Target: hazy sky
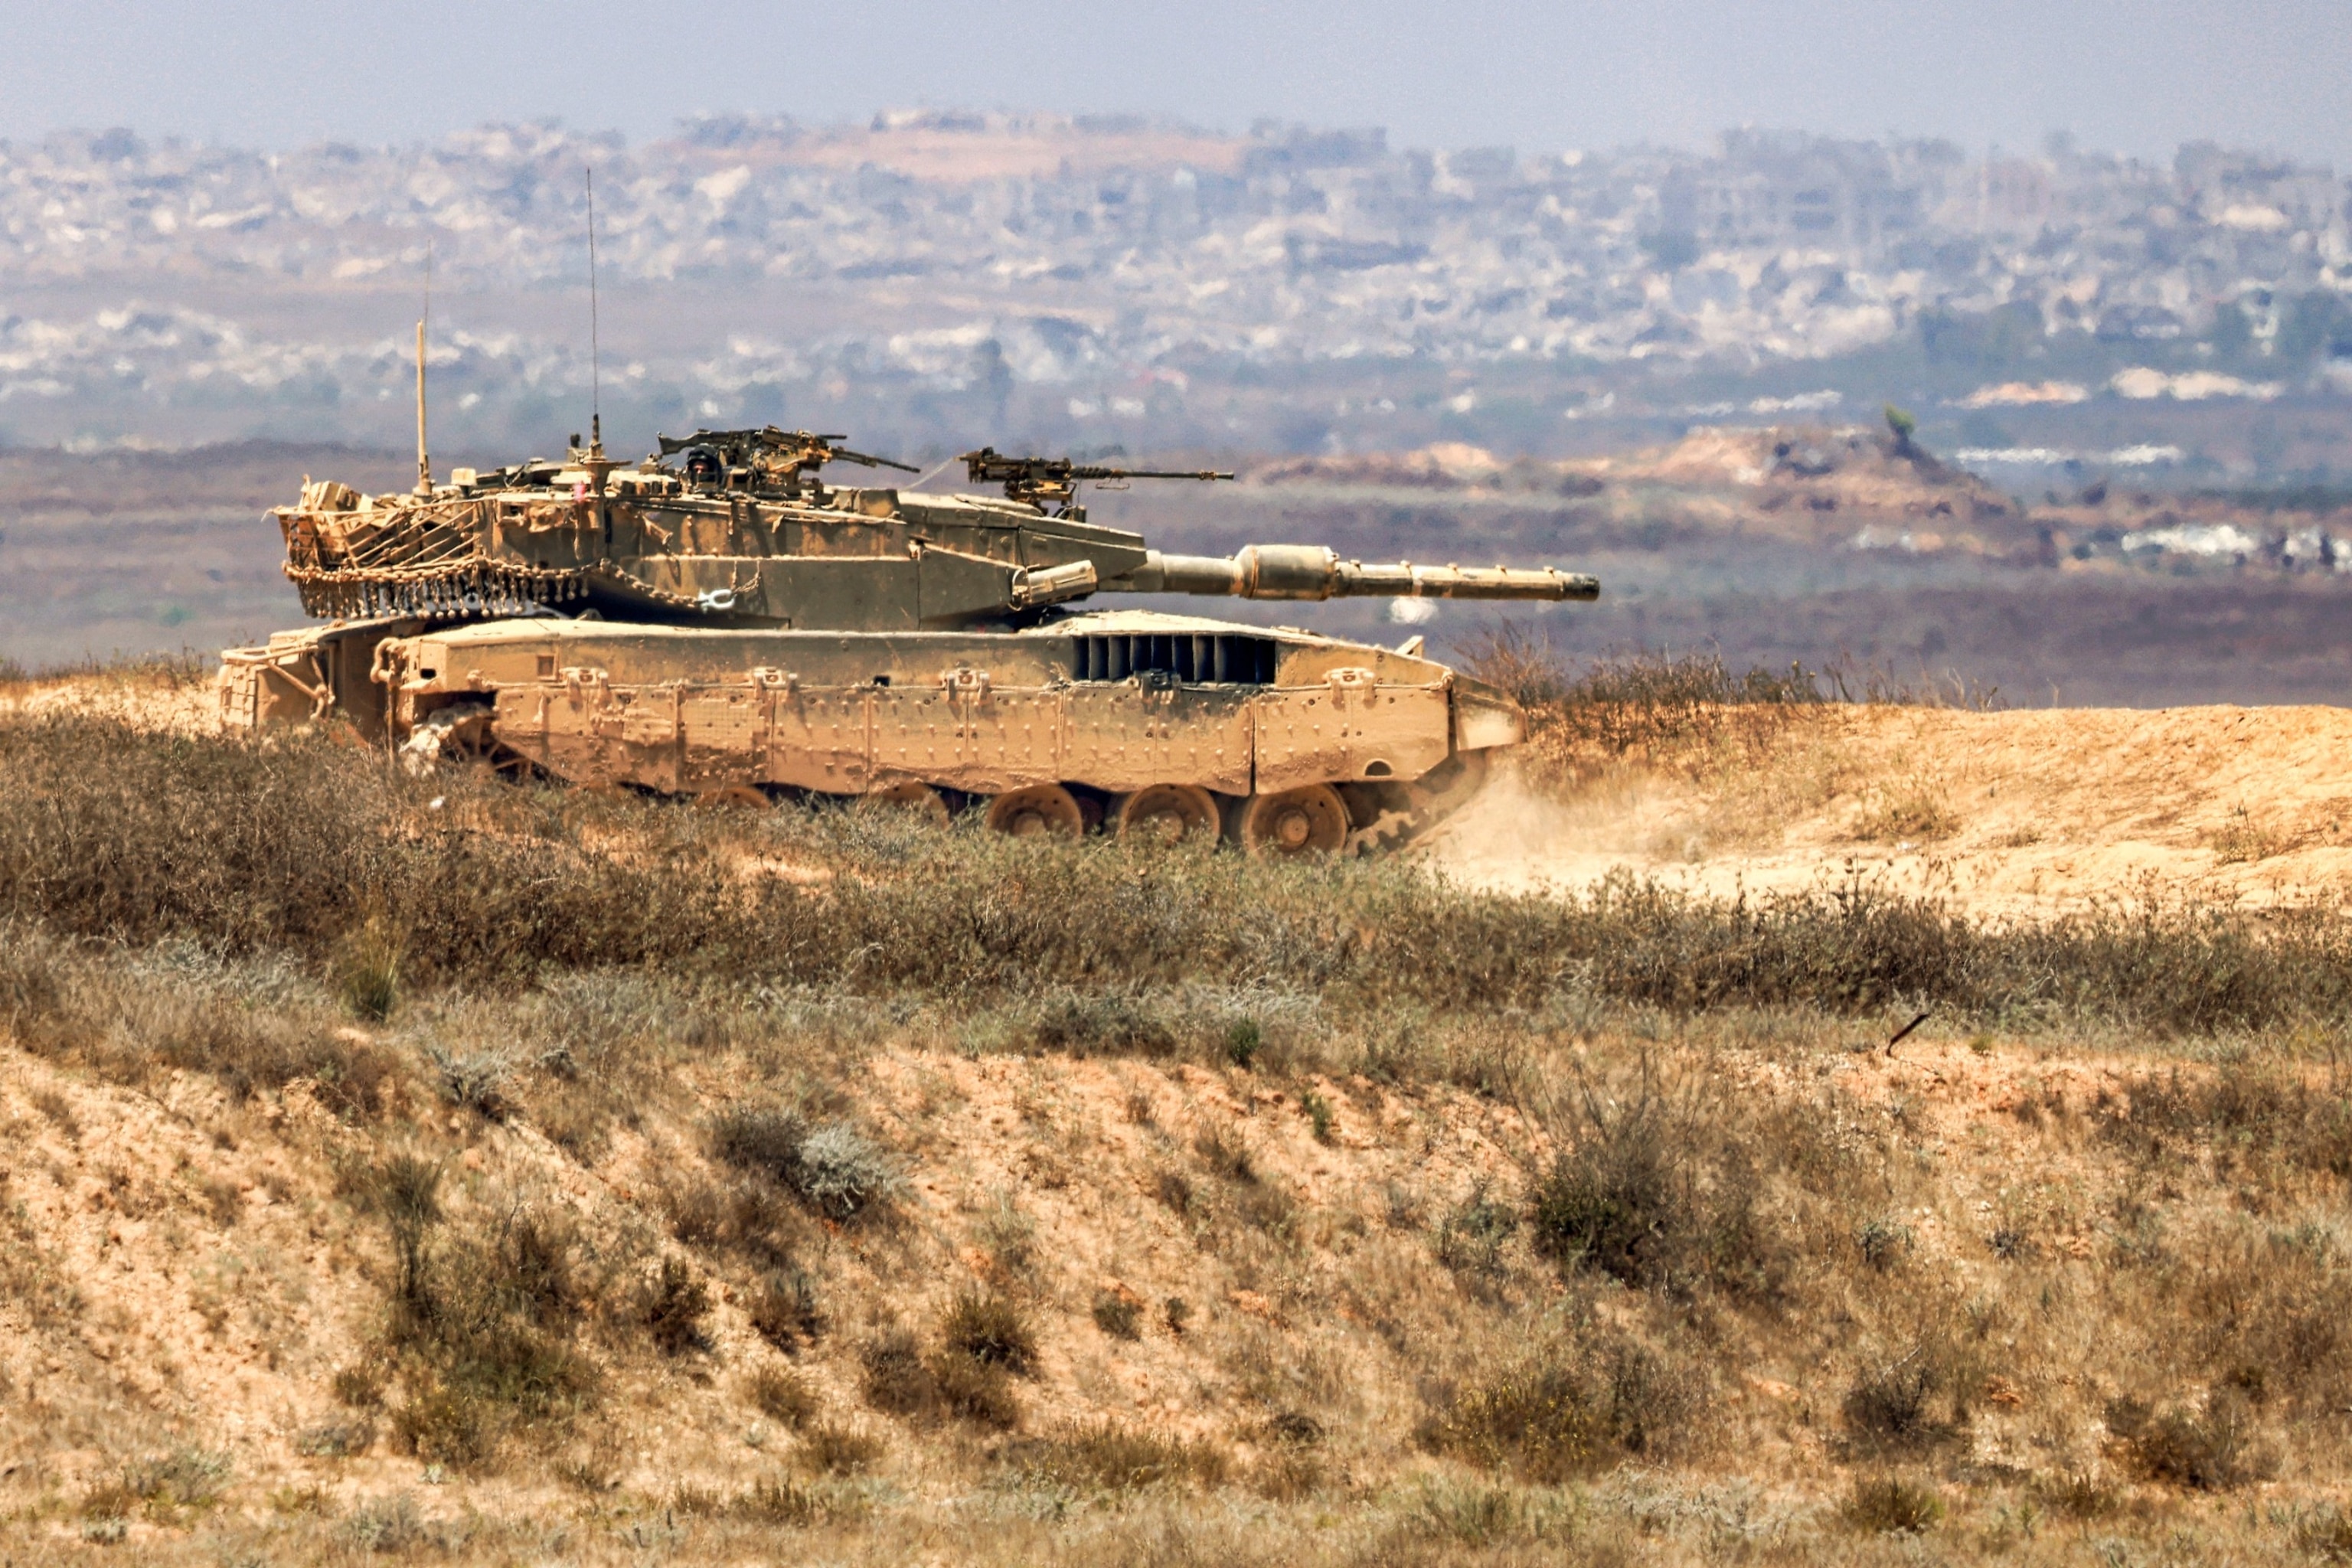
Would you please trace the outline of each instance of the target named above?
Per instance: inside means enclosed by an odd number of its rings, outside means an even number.
[[[1744,123],[1869,136],[1890,131],[2031,149],[2052,129],[2071,129],[2084,144],[2164,157],[2187,138],[2270,147],[2352,168],[2352,0],[1560,0],[1264,4],[1247,0],[1114,5],[1026,0],[987,6],[940,0],[839,0],[824,5],[578,0],[570,4],[246,0],[167,5],[115,0],[0,0],[0,135],[19,139],[60,127],[113,126],[280,148],[323,139],[399,142],[488,120],[560,116],[568,125],[651,137],[698,110],[783,111],[811,121],[864,118],[886,105],[1142,111],[1238,132],[1262,115],[1323,125],[1385,125],[1400,146],[1512,144],[1528,152],[1650,140],[1696,146],[1722,127]]]

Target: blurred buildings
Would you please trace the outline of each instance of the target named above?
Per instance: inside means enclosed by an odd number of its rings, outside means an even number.
[[[2051,144],[2033,155],[1739,131],[1704,154],[1641,148],[1570,154],[1391,150],[1381,134],[1265,126],[1241,139],[1138,121],[912,113],[830,131],[749,117],[703,121],[646,146],[540,125],[484,128],[411,149],[314,148],[284,156],[104,133],[0,147],[0,429],[36,441],[277,434],[397,442],[397,371],[429,248],[443,312],[435,370],[452,416],[503,439],[554,427],[586,384],[584,169],[594,166],[607,316],[606,408],[655,423],[848,419],[914,442],[1008,428],[1043,439],[1332,447],[1458,436],[1542,447],[1583,417],[1716,416],[1896,395],[1976,415],[1982,443],[1997,410],[2094,399],[2324,397],[2352,390],[2352,254],[2346,184],[2330,172],[2198,143],[2166,168]]]

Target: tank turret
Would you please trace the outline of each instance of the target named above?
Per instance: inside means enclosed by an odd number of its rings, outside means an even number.
[[[1225,836],[1255,854],[1299,854],[1401,843],[1427,832],[1470,796],[1495,754],[1524,738],[1524,716],[1508,696],[1425,657],[1418,637],[1396,648],[1182,615],[1082,605],[1098,593],[1307,601],[1359,596],[1565,601],[1596,597],[1593,578],[1556,569],[1359,563],[1315,543],[1257,544],[1223,558],[1170,553],[1087,518],[1078,487],[1150,479],[1231,480],[1227,472],[1126,469],[982,449],[962,455],[968,481],[994,494],[828,485],[835,465],[915,470],[845,446],[844,436],[765,427],[659,438],[656,453],[630,466],[574,437],[566,457],[432,479],[421,448],[416,489],[377,497],[306,479],[299,503],[273,512],[305,610],[331,624],[224,654],[220,709],[234,726],[341,717],[421,767],[471,762],[516,775],[753,802],[788,794],[878,796],[940,816],[969,805],[1003,831]]]
[[[844,437],[767,427],[661,438],[656,454],[630,468],[576,446],[562,463],[536,460],[488,472],[462,468],[428,491],[365,496],[335,482],[305,483],[299,504],[275,512],[287,546],[286,570],[312,616],[466,618],[593,608],[607,617],[712,626],[878,630],[1019,625],[1046,608],[1107,591],[1298,600],[1364,595],[1556,600],[1594,597],[1593,579],[1559,571],[1360,563],[1312,545],[1255,545],[1228,559],[1169,554],[1150,550],[1140,535],[1088,522],[1075,499],[1077,483],[1150,478],[1229,479],[1229,473],[1126,470],[976,451],[963,458],[973,479],[1001,483],[1003,495],[934,495],[894,489],[827,487],[820,470],[837,462],[914,469],[840,446]]]

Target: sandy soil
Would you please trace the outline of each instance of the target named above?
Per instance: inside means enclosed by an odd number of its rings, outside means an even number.
[[[2189,898],[2256,905],[2347,902],[2352,881],[2352,710],[2318,707],[2204,707],[2165,710],[2059,710],[1981,713],[1920,708],[1843,708],[1794,723],[1766,745],[1616,768],[1556,799],[1506,781],[1480,798],[1430,858],[1447,872],[1484,887],[1580,889],[1620,871],[1715,895],[1814,887],[1860,876],[1889,889],[1943,896],[1986,914],[2047,913],[2115,899]]]
[[[184,735],[213,734],[220,730],[218,701],[208,670],[194,679],[178,672],[130,669],[100,675],[43,679],[0,685],[0,718],[74,712],[109,718],[141,728]]]

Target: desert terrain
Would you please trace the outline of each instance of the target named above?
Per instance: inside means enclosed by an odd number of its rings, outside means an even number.
[[[2342,763],[2352,744],[2352,712],[2331,707],[2032,710],[1984,711],[1890,704],[1836,708],[1806,717],[1756,746],[1733,742],[1665,769],[1622,763],[1564,790],[1543,791],[1517,779],[1483,796],[1431,853],[1433,863],[1477,887],[1577,889],[1626,876],[1715,898],[1809,889],[1854,880],[1908,896],[1940,899],[1976,917],[2050,916],[2134,900],[2253,908],[2283,905],[2342,910],[2352,894],[2352,780]]]
[[[2338,1244],[2352,1116],[2336,1058],[2352,1011],[2336,710],[1977,710],[1903,702],[1727,701],[1708,683],[1555,689],[1520,768],[1415,856],[1319,868],[1013,841],[857,814],[711,812],[401,773],[325,734],[251,746],[211,732],[202,669],[166,664],[14,681],[1,692],[0,1101],[11,1246],[0,1277],[0,1515],[16,1561],[1444,1563],[2331,1558],[2346,1550],[2352,1264]]]

